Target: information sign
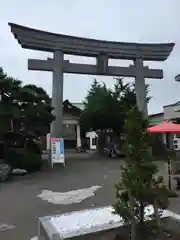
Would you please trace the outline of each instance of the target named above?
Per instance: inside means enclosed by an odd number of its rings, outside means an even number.
[[[51,138],[51,162],[53,167],[53,164],[57,163],[61,163],[65,165],[64,149],[64,139],[62,138]]]

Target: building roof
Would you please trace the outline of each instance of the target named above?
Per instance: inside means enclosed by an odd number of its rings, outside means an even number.
[[[175,76],[175,81],[178,81],[179,83],[180,79],[180,74],[179,74]]]
[[[173,106],[171,107],[180,105],[180,101],[176,102],[175,103],[163,106],[163,108],[166,107]]]
[[[81,55],[83,56],[96,57],[103,53],[103,54],[108,56],[109,58],[120,59],[133,59],[141,57],[145,60],[154,61],[163,61],[167,59],[173,48],[175,44],[173,43],[160,43],[156,44],[142,43],[129,43],[123,42],[107,41],[85,38],[78,37],[59,34],[39,30],[12,23],[8,23],[14,36],[22,47],[28,49],[50,52],[53,52],[57,50],[62,50],[66,54]]]
[[[164,114],[163,112],[159,112],[161,113],[150,114],[149,117],[151,117],[160,116]]]
[[[163,123],[164,121],[164,113],[163,112],[159,112],[161,113],[152,114],[148,116],[149,118],[149,124],[152,126],[158,125]]]
[[[82,111],[84,110],[84,104],[82,103],[75,103],[71,102],[67,99],[66,98],[63,102],[64,107],[65,106],[68,106],[68,108],[72,108],[77,110],[81,112]]]
[[[85,105],[82,103],[74,103],[72,102],[71,104],[76,107],[80,109],[80,110],[84,110]]]

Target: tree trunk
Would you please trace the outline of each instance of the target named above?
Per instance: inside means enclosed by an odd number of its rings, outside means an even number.
[[[158,209],[158,202],[156,198],[154,201],[154,205],[153,208],[154,206],[154,211],[156,220],[157,228],[158,226],[158,231],[159,239],[163,239],[163,233],[161,225],[161,221]]]
[[[104,154],[104,149],[106,145],[106,133],[103,131],[102,130],[99,134],[98,139],[98,152],[101,156],[102,155]]]
[[[140,205],[140,224],[143,225],[144,223],[144,205],[142,202]]]
[[[134,209],[134,200],[130,189],[129,188],[128,192],[130,204],[130,208],[131,220],[131,238],[129,239],[134,240],[136,239],[136,223]]]

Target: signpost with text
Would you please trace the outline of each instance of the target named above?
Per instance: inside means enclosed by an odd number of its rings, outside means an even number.
[[[59,163],[63,164],[65,167],[65,163],[64,148],[64,139],[62,138],[51,138],[51,160],[52,168],[54,164]]]

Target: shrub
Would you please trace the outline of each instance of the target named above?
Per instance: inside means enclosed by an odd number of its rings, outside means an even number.
[[[8,164],[14,169],[18,168],[23,169],[23,155],[24,149],[14,148],[8,148],[7,150],[6,148],[5,155],[5,162]]]
[[[41,151],[39,146],[32,135],[28,134],[24,132],[7,132],[4,137],[4,148],[5,162],[11,166],[13,169],[18,168],[26,170],[30,172],[36,171],[40,169],[42,165],[41,155]]]
[[[29,150],[19,149],[11,148],[13,149],[8,149],[8,151],[6,154],[6,163],[8,164],[14,169],[18,168],[23,169],[29,172],[32,172],[40,170],[42,163],[41,153],[33,152]]]
[[[34,172],[40,170],[42,166],[42,159],[41,154],[34,152],[29,151],[25,151],[23,158],[23,168],[21,169],[27,170],[29,172]]]

